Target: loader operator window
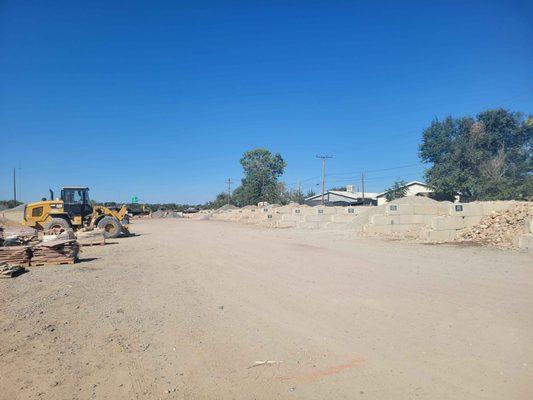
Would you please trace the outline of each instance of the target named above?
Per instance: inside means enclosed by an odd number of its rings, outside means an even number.
[[[64,201],[67,204],[83,204],[83,190],[65,190],[64,195],[65,198]]]

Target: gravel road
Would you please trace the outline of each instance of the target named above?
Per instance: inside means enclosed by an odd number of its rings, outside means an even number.
[[[225,222],[174,220],[137,220],[133,227],[138,236],[116,240],[108,246],[84,248],[81,264],[36,268],[18,278],[0,280],[0,399],[396,399],[532,399],[533,395],[533,255],[478,247],[421,244],[351,237],[347,234],[291,230],[271,230]]]

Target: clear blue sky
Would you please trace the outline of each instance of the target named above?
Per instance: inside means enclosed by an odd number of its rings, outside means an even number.
[[[488,108],[503,107],[528,113],[533,112],[533,3],[529,1],[203,1],[126,1],[2,1],[0,8],[0,199],[11,198],[11,168],[19,169],[21,197],[26,201],[36,201],[49,189],[73,184],[91,186],[93,199],[127,201],[132,194],[147,202],[204,202],[225,189],[226,178],[241,179],[240,155],[249,148],[264,147],[282,154],[288,165],[283,179],[292,187],[301,179],[304,190],[318,184],[321,166],[315,155],[321,153],[334,155],[328,165],[330,186],[357,182],[360,171],[368,170],[367,191],[380,191],[397,179],[422,179],[423,168],[416,164],[421,131],[436,117],[471,115]]]

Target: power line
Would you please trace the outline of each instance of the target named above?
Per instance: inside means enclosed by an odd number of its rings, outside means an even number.
[[[13,168],[13,196],[15,207],[16,205],[17,201],[17,197],[16,180],[16,168]]]
[[[379,169],[360,171],[343,172],[337,173],[331,173],[330,176],[335,176],[352,174],[356,174],[358,175],[363,172],[379,172],[393,170],[407,168],[415,166],[422,166],[423,164],[419,162],[418,163],[396,166]]]
[[[322,191],[321,202],[323,206],[325,204],[324,200],[325,186],[326,166],[326,160],[329,159],[333,158],[333,156],[323,155],[318,155],[315,157],[322,160]]]
[[[228,199],[227,203],[228,205],[230,204],[231,196],[231,186],[232,182],[231,178],[228,178],[227,182],[228,188]]]
[[[368,173],[377,172],[387,171],[408,168],[416,166],[423,166],[423,163],[415,163],[411,164],[395,166],[379,169],[368,170],[362,171],[364,170],[350,172],[332,173],[328,174],[328,176],[334,176],[351,175],[351,176],[338,179],[329,180],[332,182],[339,182],[351,180],[359,179],[362,172]],[[299,181],[300,182],[306,182],[320,178],[320,176],[314,176],[316,177],[307,178]],[[298,180],[290,183],[285,183],[289,186],[292,186],[298,184]]]

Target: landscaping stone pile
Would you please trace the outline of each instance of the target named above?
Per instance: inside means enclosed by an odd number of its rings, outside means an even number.
[[[480,223],[472,227],[464,229],[458,233],[457,238],[453,241],[460,242],[469,242],[501,248],[512,248],[517,247],[517,240],[520,235],[524,234],[526,221],[533,217],[533,204],[519,204],[506,210],[496,211],[481,219]]]

